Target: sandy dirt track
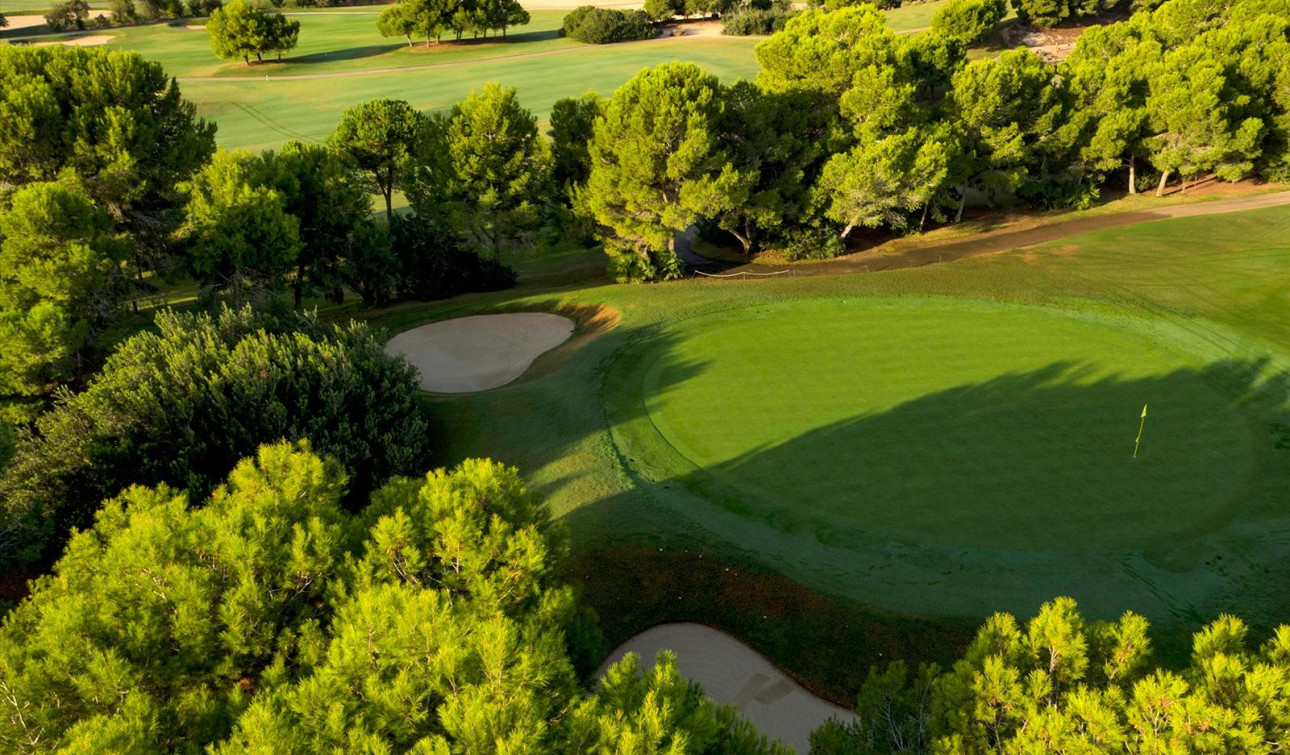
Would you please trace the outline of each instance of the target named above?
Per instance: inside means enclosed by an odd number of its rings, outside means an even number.
[[[754,262],[740,264],[721,270],[718,276],[760,275],[785,273],[791,270],[795,277],[859,273],[916,267],[1020,249],[1087,233],[1143,223],[1177,218],[1224,214],[1286,205],[1290,204],[1290,190],[1235,198],[1176,205],[1074,219],[1025,229],[982,233],[963,239],[922,246],[891,254],[854,253],[828,261],[795,265],[791,267]]]
[[[113,35],[91,35],[89,36],[73,37],[59,40],[35,43],[33,46],[51,46],[56,45],[82,47],[83,46],[96,46],[106,44],[113,39]]]
[[[757,652],[728,634],[703,625],[691,623],[675,623],[656,626],[631,638],[613,651],[597,673],[597,678],[630,651],[640,656],[642,669],[651,667],[657,652],[671,649],[677,656],[678,669],[682,676],[701,685],[705,693],[716,702],[735,706],[764,734],[793,747],[802,755],[809,751],[809,733],[831,717],[850,722],[855,717],[852,712],[814,696],[781,672]]]
[[[428,324],[396,335],[386,345],[387,353],[404,355],[420,374],[420,387],[425,391],[439,393],[465,393],[485,390],[502,386],[521,376],[537,357],[567,340],[575,327],[573,322],[562,316],[546,313],[515,313],[465,317]]]

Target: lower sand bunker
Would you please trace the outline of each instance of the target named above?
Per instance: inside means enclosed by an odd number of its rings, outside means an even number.
[[[468,393],[499,387],[519,378],[539,356],[566,341],[574,330],[574,323],[566,317],[548,313],[515,313],[465,317],[428,324],[396,335],[386,346],[387,353],[402,355],[419,371],[421,390],[438,393]]]
[[[677,655],[677,670],[685,678],[700,685],[707,696],[718,703],[732,705],[747,717],[761,733],[795,748],[799,754],[809,751],[809,733],[832,717],[848,723],[856,718],[852,712],[814,696],[781,672],[757,652],[728,634],[703,625],[691,623],[675,623],[656,626],[631,638],[614,650],[596,674],[598,678],[629,652],[639,655],[642,668],[649,669],[658,651],[671,650]]]

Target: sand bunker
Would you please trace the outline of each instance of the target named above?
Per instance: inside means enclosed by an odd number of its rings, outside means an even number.
[[[425,391],[443,393],[461,393],[479,391],[502,386],[521,376],[537,357],[567,340],[573,331],[574,323],[565,317],[546,313],[517,313],[464,317],[430,324],[398,334],[387,343],[386,352],[404,355],[420,374],[420,387]]]
[[[108,35],[91,35],[52,41],[35,43],[33,46],[48,46],[52,45],[75,46],[96,46],[105,44],[112,40],[114,36]]]
[[[686,678],[701,685],[705,693],[718,703],[735,705],[763,734],[793,747],[802,755],[809,751],[809,733],[830,718],[852,721],[855,717],[852,712],[812,695],[777,669],[758,653],[729,635],[706,626],[690,623],[661,624],[633,637],[613,651],[596,674],[601,675],[628,652],[639,654],[643,668],[651,667],[657,652],[670,649],[677,655],[679,672]]]

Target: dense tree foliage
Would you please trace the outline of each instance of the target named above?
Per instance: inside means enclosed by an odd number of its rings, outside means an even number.
[[[295,307],[300,309],[304,294],[322,294],[332,301],[343,300],[347,260],[371,254],[365,247],[373,244],[380,245],[381,230],[372,219],[372,202],[354,165],[348,158],[323,145],[291,141],[276,154],[268,153],[262,158],[268,169],[265,183],[277,191],[283,199],[285,212],[297,221],[300,247],[296,257],[292,288]]]
[[[0,338],[6,347],[0,357],[0,412],[11,419],[29,419],[56,386],[78,380],[92,369],[105,345],[103,336],[134,282],[137,291],[146,288],[145,271],[168,269],[173,231],[182,220],[183,195],[179,188],[212,154],[214,128],[195,118],[194,109],[160,67],[133,54],[86,48],[0,46],[0,268]]]
[[[127,255],[108,213],[96,205],[79,181],[69,179],[59,182],[35,182],[20,187],[9,199],[10,207],[0,215],[0,360],[0,403],[8,420],[30,420],[50,386],[71,381],[83,375],[94,361],[86,356],[119,299],[123,281],[121,263]]]
[[[690,226],[706,210],[731,203],[724,195],[736,181],[721,148],[718,129],[723,107],[720,83],[693,64],[673,63],[642,71],[616,91],[603,117],[597,121],[590,151],[592,166],[586,189],[586,204],[597,220],[613,232],[605,244],[611,256],[611,272],[620,280],[676,277],[682,272],[675,248],[675,236]]]
[[[549,135],[552,143],[552,173],[555,184],[567,197],[586,183],[591,171],[589,144],[594,134],[595,121],[603,115],[607,101],[594,92],[588,92],[578,98],[564,98],[556,101],[552,106]]]
[[[767,36],[783,30],[789,20],[793,15],[792,4],[784,0],[773,0],[772,2],[749,4],[723,14],[722,18],[723,34],[734,36]]]
[[[282,54],[295,48],[298,42],[300,22],[277,13],[268,13],[257,8],[245,0],[233,0],[230,3],[214,10],[206,24],[206,28],[213,52],[222,59],[231,60],[241,59],[248,66],[253,55],[257,61],[262,61],[265,54],[276,54],[280,60]]]
[[[509,27],[527,25],[531,17],[517,0],[401,0],[397,4],[384,9],[376,22],[382,35],[389,37],[404,36],[411,46],[414,37],[425,39],[427,43],[438,43],[445,33],[452,33],[458,41],[467,33],[477,36],[481,34],[486,38],[489,31],[500,31],[504,38]]]
[[[298,220],[287,213],[283,195],[263,183],[268,170],[261,159],[242,151],[220,151],[188,184],[187,220],[178,233],[186,249],[190,271],[207,292],[227,291],[235,301],[243,301],[261,291],[282,288],[285,274],[293,270],[301,247]]]
[[[644,11],[626,10],[603,8],[587,5],[575,9],[564,17],[561,31],[564,36],[588,44],[602,44],[651,39],[657,36],[657,31]]]
[[[1008,8],[1005,0],[949,0],[936,11],[931,20],[930,28],[932,32],[942,35],[965,45],[969,45],[979,40],[996,27],[1006,17]]]
[[[515,470],[479,459],[417,479],[398,479],[372,494],[369,507],[352,517],[340,505],[347,478],[338,463],[315,455],[312,445],[278,444],[241,463],[200,508],[193,497],[168,487],[132,487],[102,507],[92,528],[75,536],[54,574],[43,579],[0,628],[0,686],[5,692],[0,741],[8,751],[192,752],[581,753],[640,752],[782,754],[727,708],[716,707],[676,673],[674,658],[666,655],[643,677],[633,656],[621,662],[589,697],[577,685],[564,629],[575,621],[575,595],[553,578],[565,546],[546,506],[525,489]]]
[[[307,319],[287,318],[280,323],[264,322],[245,309],[212,316],[160,314],[156,333],[144,332],[125,341],[83,393],[61,396],[55,408],[38,419],[33,430],[21,437],[15,456],[0,478],[4,559],[30,561],[57,554],[72,527],[88,525],[99,502],[134,484],[168,483],[201,500],[235,461],[266,441],[306,438],[345,467],[355,495],[363,495],[390,475],[415,469],[426,448],[426,428],[415,403],[415,374],[405,363],[385,355],[382,341],[362,327],[323,327]]]
[[[858,698],[859,722],[853,726],[827,725],[813,734],[811,752],[817,755],[859,755],[863,753],[1175,753],[1272,753],[1290,736],[1286,692],[1290,678],[1290,627],[1281,627],[1262,648],[1252,648],[1247,627],[1236,617],[1222,616],[1195,635],[1190,667],[1178,672],[1153,667],[1147,621],[1131,611],[1115,622],[1086,621],[1068,597],[1048,603],[1024,626],[1009,614],[998,614],[987,621],[964,656],[948,672],[926,667],[913,674],[901,663],[873,671]]]
[[[428,117],[411,107],[406,101],[390,99],[377,99],[355,105],[344,112],[336,129],[329,139],[331,146],[354,162],[366,175],[369,186],[384,197],[387,221],[393,218],[392,200],[393,193],[402,183],[413,158],[424,154],[431,132],[431,123]]]
[[[481,251],[488,252],[496,259],[502,247],[510,247],[537,228],[542,198],[550,195],[551,160],[549,147],[540,137],[535,116],[519,104],[515,90],[490,83],[454,107],[446,118],[434,124],[434,146],[426,150],[422,161],[410,174],[406,185],[409,201],[417,215],[426,219],[441,218],[447,227]]]
[[[964,49],[999,22],[1006,10],[998,0],[958,0],[941,8],[930,32],[895,35],[871,4],[803,10],[755,50],[761,69],[755,85],[710,83],[713,93],[692,97],[683,81],[660,77],[650,88],[668,92],[630,109],[644,75],[615,94],[591,143],[592,172],[584,200],[601,227],[613,272],[619,279],[648,279],[678,274],[676,260],[662,250],[684,224],[705,224],[729,231],[748,252],[768,243],[794,257],[836,255],[856,226],[880,227],[898,232],[961,217],[969,202],[1046,207],[1083,207],[1093,202],[1108,179],[1137,192],[1140,181],[1155,180],[1161,194],[1173,176],[1187,184],[1201,174],[1232,181],[1256,175],[1277,180],[1290,174],[1289,23],[1284,0],[1172,0],[1154,9],[1148,2],[1127,21],[1092,29],[1080,38],[1069,60],[1054,66],[1024,48],[969,62]],[[649,144],[668,144],[663,134],[615,133],[619,109],[634,114],[624,121],[643,133],[657,116],[686,109],[713,103],[702,117],[682,118],[694,149],[664,151],[672,164],[651,163]],[[704,141],[712,132],[713,113],[719,113],[716,141]],[[636,142],[622,158],[609,148]],[[775,97],[794,97],[788,107],[776,106]]]

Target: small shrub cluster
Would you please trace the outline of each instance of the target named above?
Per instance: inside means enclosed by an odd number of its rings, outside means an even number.
[[[782,30],[794,12],[785,4],[777,4],[772,8],[745,8],[729,13],[723,17],[723,34],[734,36],[747,36],[770,35]]]
[[[644,11],[628,11],[587,6],[581,6],[564,17],[562,29],[563,35],[580,42],[590,44],[602,44],[649,39],[655,37],[655,29]]]

